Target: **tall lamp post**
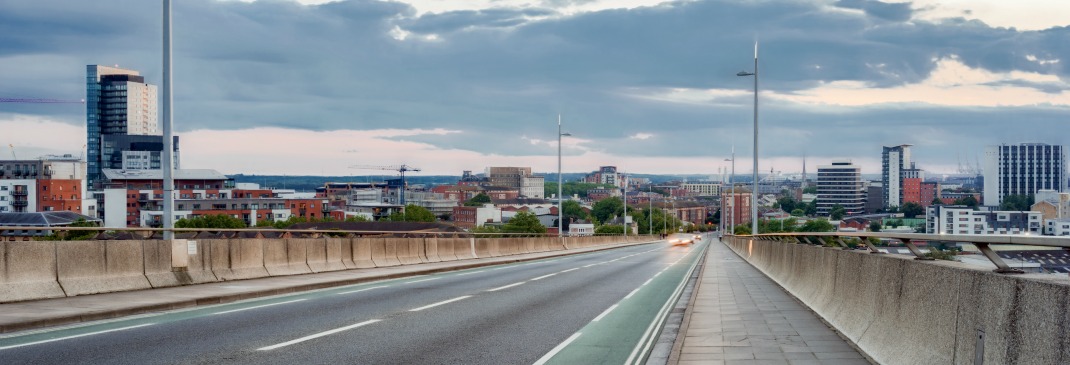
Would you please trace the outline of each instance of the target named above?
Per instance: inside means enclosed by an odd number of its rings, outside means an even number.
[[[648,219],[648,234],[653,234],[652,218],[653,214],[652,205],[652,182],[648,187],[648,213],[647,211]]]
[[[620,174],[623,181],[622,197],[623,207],[622,224],[624,228],[623,232],[625,237],[627,237],[628,226],[627,223],[627,213],[628,209],[627,202],[627,191],[628,183],[627,179],[623,177],[623,174]]]
[[[558,118],[558,195],[558,223],[559,237],[564,237],[563,218],[563,197],[562,193],[563,189],[562,166],[562,136],[571,136],[571,134],[562,132],[561,117],[559,113]]]
[[[724,160],[731,162],[731,173],[729,179],[729,183],[731,186],[731,194],[732,208],[729,212],[731,217],[728,221],[728,229],[731,234],[734,234],[734,220],[736,212],[735,201],[735,185],[733,181],[734,175],[735,160],[734,149],[733,145],[732,152],[732,158]],[[722,217],[722,221],[727,220],[723,212]],[[725,207],[726,206],[725,202],[722,202],[722,206]],[[723,231],[722,234],[726,234]]]
[[[162,222],[164,230],[163,235],[164,240],[174,240],[174,214],[173,209],[174,201],[173,158],[172,121],[173,113],[172,104],[173,100],[172,89],[172,60],[171,53],[172,47],[171,0],[163,0],[163,61],[162,98],[161,114],[162,122],[163,148],[161,162],[163,185],[163,213]]]
[[[753,76],[754,80],[754,99],[753,126],[754,130],[753,137],[754,144],[753,155],[753,184],[751,205],[752,223],[751,235],[758,234],[758,217],[757,210],[758,188],[758,152],[759,148],[758,137],[758,87],[759,83],[758,64],[758,45],[756,41],[754,48],[754,73],[743,71],[737,73],[737,76]]]

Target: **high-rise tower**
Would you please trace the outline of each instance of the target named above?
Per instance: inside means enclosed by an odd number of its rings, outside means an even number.
[[[108,66],[88,65],[86,82],[87,128],[87,185],[91,188],[98,187],[103,177],[102,170],[110,167],[110,156],[105,156],[106,153],[117,153],[122,157],[123,151],[105,151],[103,140],[105,136],[160,136],[157,119],[157,93],[155,85],[145,83],[144,79],[137,71]]]

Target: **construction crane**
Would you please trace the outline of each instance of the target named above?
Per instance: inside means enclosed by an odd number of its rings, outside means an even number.
[[[9,144],[9,147],[11,151],[12,157],[13,155],[13,160],[18,160],[16,155],[15,153],[15,149],[13,145],[14,144]]]
[[[378,170],[396,171],[400,173],[401,189],[399,189],[399,195],[400,205],[404,208],[406,204],[405,197],[405,190],[407,185],[405,176],[407,172],[418,172],[422,169],[403,164],[401,165],[383,166],[361,165],[354,165],[349,167],[353,169]]]
[[[86,100],[82,99],[77,100],[61,99],[35,98],[0,98],[0,103],[23,103],[46,104],[84,104]]]

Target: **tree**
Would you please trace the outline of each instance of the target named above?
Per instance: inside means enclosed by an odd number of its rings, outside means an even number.
[[[34,240],[48,241],[71,240],[88,240],[93,238],[100,232],[91,230],[74,230],[70,231],[52,231],[55,233],[41,237],[34,237]],[[68,227],[99,227],[98,223],[86,221],[84,218],[78,218],[76,221],[71,223]]]
[[[931,205],[943,205],[943,201],[939,198],[937,197],[932,200]]]
[[[405,207],[404,212],[395,212],[385,219],[386,221],[401,222],[435,222],[436,218],[435,215],[425,208],[417,205],[409,204]]]
[[[490,197],[484,193],[480,193],[475,196],[462,204],[465,206],[483,206],[488,203],[491,203],[492,201]]]
[[[908,202],[902,205],[901,210],[905,217],[909,218],[913,218],[919,215],[924,216],[925,212],[925,208],[918,204],[914,202]]]
[[[1029,211],[1034,203],[1034,199],[1032,196],[1024,195],[1006,195],[1003,199],[999,207],[1000,210],[1009,211]]]
[[[545,226],[541,224],[537,216],[533,213],[525,211],[519,211],[510,221],[502,226],[502,231],[509,233],[534,233],[545,234],[547,230]]]
[[[566,222],[570,219],[576,219],[576,220],[589,218],[589,213],[583,209],[580,203],[576,201],[571,200],[567,200],[562,202],[562,215]]]
[[[246,228],[247,224],[243,220],[227,215],[219,214],[221,215],[207,215],[189,218],[180,219],[174,223],[175,228]]]
[[[599,222],[607,222],[615,216],[620,216],[623,212],[623,201],[619,198],[613,197],[611,198],[604,199],[593,204],[591,215]]]
[[[872,232],[880,232],[882,227],[880,222],[874,221],[872,221],[869,225],[869,230]]]
[[[809,186],[803,189],[803,193],[808,194],[816,194],[817,192],[817,187],[815,186]]]
[[[797,231],[800,232],[830,232],[835,230],[832,224],[828,220],[822,219],[812,219],[803,224]]]
[[[979,205],[979,203],[975,197],[971,195],[955,199],[953,202],[954,205],[962,205],[974,208],[977,208]],[[1025,209],[1028,210],[1029,208]]]
[[[613,185],[609,184],[598,184],[574,181],[570,182],[565,182],[562,186],[562,195],[566,197],[576,195],[582,198],[586,198],[588,190],[599,188],[613,188]],[[554,196],[558,193],[557,182],[544,182],[544,192],[546,197]]]
[[[778,206],[779,204],[780,209],[786,212],[790,212],[796,209],[798,203],[791,197],[782,197],[777,200]]]
[[[805,215],[808,216],[812,216],[816,215],[817,209],[817,199],[813,200],[805,206]]]
[[[360,215],[352,215],[354,216],[349,216],[345,218],[344,222],[366,222],[370,221],[365,217]]]
[[[734,227],[734,231],[733,229],[734,234],[739,235],[747,235],[751,234],[751,227],[748,225],[741,224]]]
[[[805,211],[802,209],[797,208],[793,210],[792,210],[790,214],[795,217],[801,217],[805,215]]]
[[[838,204],[835,204],[830,211],[830,219],[835,220],[839,220],[843,218],[846,214],[846,211],[844,207]]]
[[[595,234],[613,235],[614,234],[624,234],[624,229],[622,225],[601,225],[595,228]]]

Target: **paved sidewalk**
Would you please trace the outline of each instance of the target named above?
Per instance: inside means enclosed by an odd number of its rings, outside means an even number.
[[[561,251],[553,251],[486,258],[377,268],[347,270],[287,276],[281,276],[132,291],[108,293],[0,304],[0,333],[17,331],[43,327],[119,317],[136,314],[170,310],[201,305],[225,303],[253,298],[340,286],[372,281],[526,261],[611,249],[655,242],[651,241],[591,247]]]
[[[714,240],[707,253],[704,271],[699,279],[695,301],[686,321],[686,331],[678,365],[788,364],[871,364],[861,354],[821,321],[815,314],[767,277],[733,252],[721,242]]]

